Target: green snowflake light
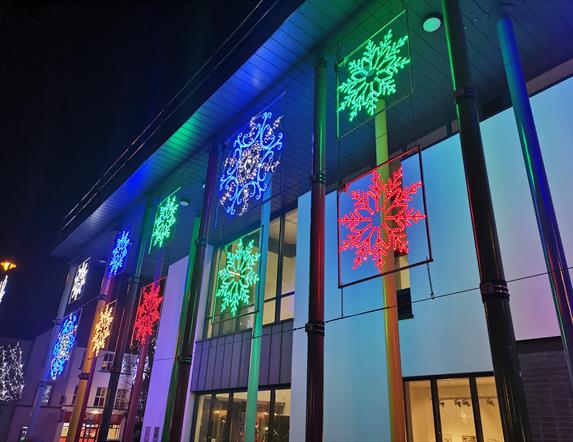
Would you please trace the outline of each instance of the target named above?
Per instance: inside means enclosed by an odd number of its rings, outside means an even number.
[[[405,35],[396,41],[392,41],[392,31],[390,28],[379,43],[374,43],[370,38],[365,44],[364,51],[360,58],[349,61],[347,66],[348,76],[345,81],[338,85],[337,91],[343,98],[339,101],[338,112],[349,110],[348,120],[352,121],[363,109],[370,117],[375,115],[379,99],[396,93],[395,75],[407,65],[411,59],[399,55],[406,42],[409,36]],[[345,59],[340,66],[344,66],[349,60]]]
[[[172,234],[172,229],[176,222],[176,216],[179,205],[176,196],[172,194],[160,203],[157,209],[152,234],[150,248],[157,247],[162,247]]]
[[[254,240],[251,240],[244,248],[242,239],[239,239],[235,252],[228,252],[226,256],[226,262],[225,267],[218,272],[219,285],[215,296],[222,299],[220,307],[220,313],[229,310],[232,316],[236,316],[238,308],[240,304],[250,304],[250,299],[249,295],[252,287],[260,280],[255,270],[255,266],[259,259],[260,253],[253,252],[254,244]]]

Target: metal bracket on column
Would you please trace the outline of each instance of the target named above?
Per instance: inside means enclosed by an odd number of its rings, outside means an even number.
[[[320,173],[313,175],[310,176],[311,183],[326,184],[326,174],[321,172]]]
[[[78,375],[78,376],[80,380],[86,380],[86,382],[89,378],[89,373],[87,372],[83,372]]]
[[[192,357],[189,355],[179,355],[177,358],[178,362],[181,364],[185,364],[190,365],[192,361]]]
[[[498,298],[509,299],[509,292],[506,281],[493,281],[491,282],[484,282],[480,284],[480,290],[483,301],[487,298],[493,297]]]
[[[199,247],[207,247],[208,243],[206,239],[204,238],[198,238],[195,240],[195,244]]]
[[[474,87],[470,86],[466,87],[462,86],[459,86],[454,92],[454,94],[455,102],[458,103],[462,100],[467,99],[475,99]]]
[[[315,321],[313,322],[308,322],[305,326],[305,332],[310,335],[317,335],[324,336],[325,334],[325,326],[324,322],[320,321]]]

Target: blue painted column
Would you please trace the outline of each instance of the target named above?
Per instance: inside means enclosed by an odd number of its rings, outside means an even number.
[[[497,22],[497,30],[507,81],[521,145],[530,189],[536,216],[537,223],[560,327],[563,345],[569,370],[570,379],[573,383],[573,355],[571,348],[573,341],[573,289],[556,216],[531,108],[515,36],[511,20],[504,10]]]

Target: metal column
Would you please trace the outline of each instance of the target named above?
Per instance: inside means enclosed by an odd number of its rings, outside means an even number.
[[[172,375],[176,380],[176,385],[173,397],[168,398],[167,410],[172,410],[172,416],[166,415],[165,420],[164,435],[168,435],[167,441],[179,441],[181,437],[185,407],[187,397],[197,318],[197,310],[200,293],[207,248],[207,242],[211,223],[213,199],[216,192],[216,175],[219,158],[219,148],[215,147],[210,150],[209,155],[199,231],[190,287],[188,294],[189,300],[185,324],[182,333],[182,352],[178,354],[174,364]]]
[[[146,252],[147,242],[151,233],[153,209],[152,202],[149,197],[146,204],[141,226],[137,248],[135,265],[133,275],[130,279],[124,306],[113,359],[104,406],[100,428],[98,435],[98,442],[103,442],[107,441],[108,434],[120,377],[124,354],[128,346],[133,324],[133,314],[138,296],[139,280]]]
[[[480,286],[485,312],[503,429],[505,440],[515,442],[528,440],[527,413],[523,388],[521,383],[518,357],[509,302],[509,293],[503,269],[483,149],[475,96],[472,84],[463,20],[458,0],[442,0],[451,72],[459,126],[462,152],[480,277]]]
[[[306,442],[320,442],[323,438],[324,343],[324,285],[325,219],[326,167],[326,107],[327,87],[326,62],[325,58],[321,57],[315,62],[314,95],[313,138],[313,168],[311,198],[311,214],[310,237],[311,241],[310,258],[309,311],[309,319],[305,327],[308,339],[307,369],[306,428]]]
[[[505,70],[527,174],[530,189],[550,283],[561,331],[562,340],[569,371],[570,379],[573,383],[573,321],[573,289],[546,173],[526,86],[515,35],[510,17],[504,11],[496,24]]]

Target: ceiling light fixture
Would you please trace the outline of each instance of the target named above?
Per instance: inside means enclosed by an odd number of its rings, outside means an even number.
[[[180,206],[184,207],[188,207],[190,205],[190,201],[187,199],[185,198],[181,198],[179,202]]]
[[[422,24],[423,30],[429,33],[433,33],[441,28],[443,20],[441,14],[434,13],[429,15],[424,18]]]

